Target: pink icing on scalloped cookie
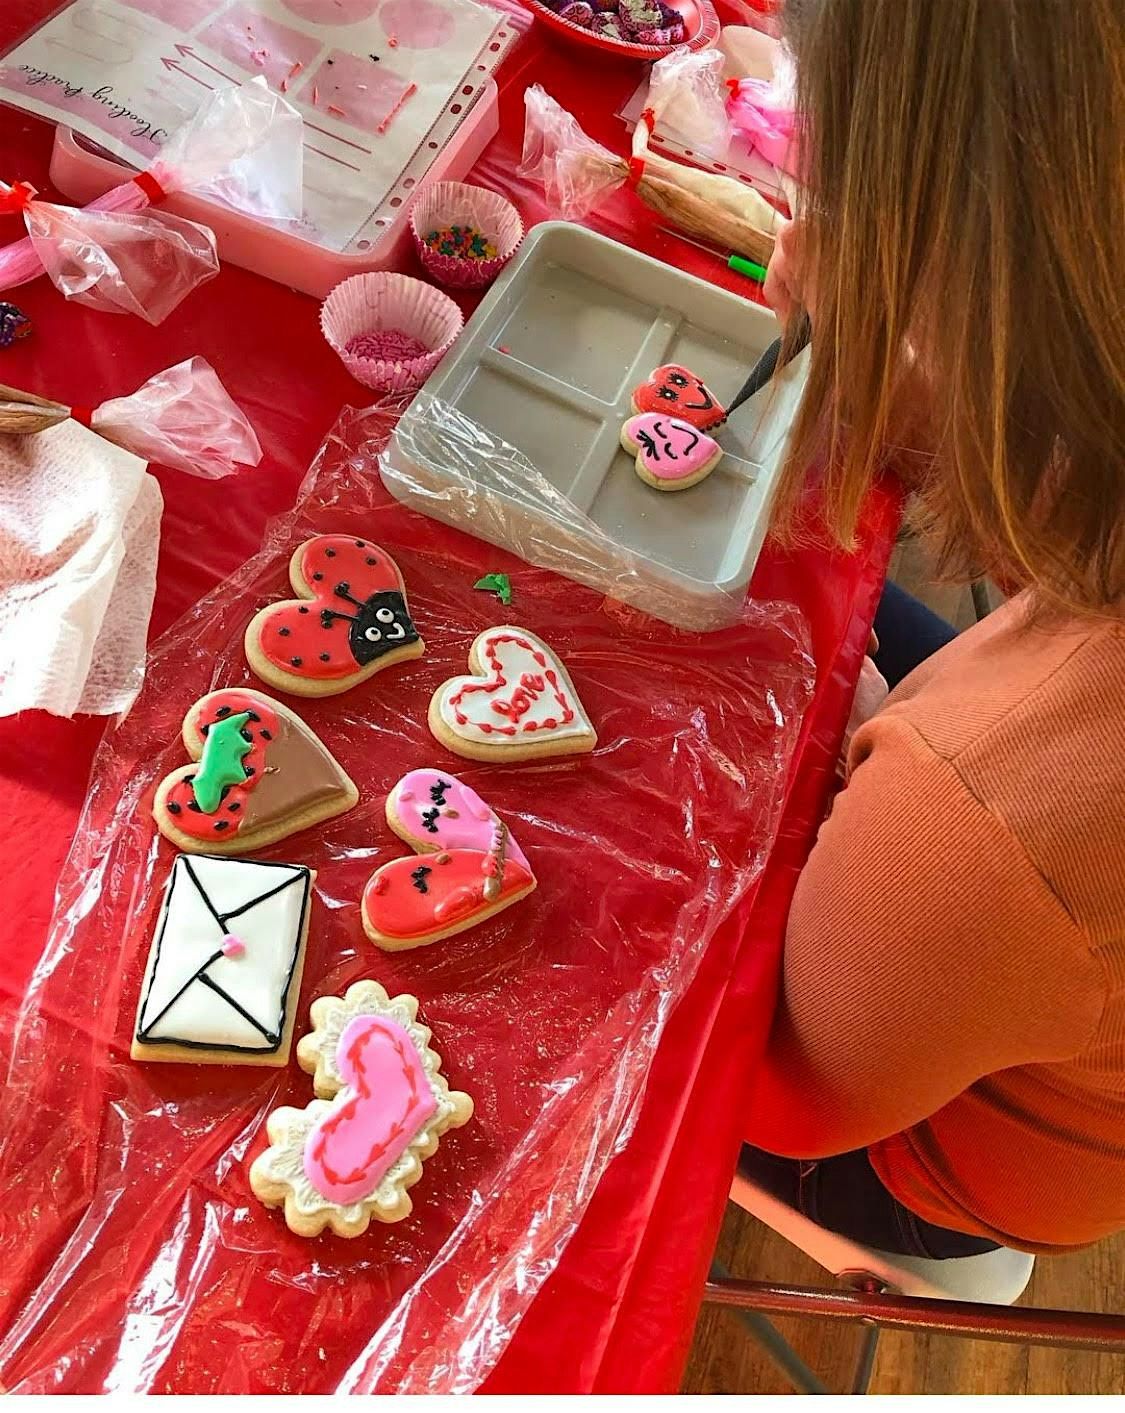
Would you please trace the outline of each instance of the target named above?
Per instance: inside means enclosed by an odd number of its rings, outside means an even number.
[[[656,481],[673,483],[705,475],[716,465],[722,454],[720,446],[712,437],[680,419],[652,413],[645,413],[628,418],[622,430],[621,443],[625,449],[635,455],[638,473]]]
[[[416,1047],[405,1029],[391,1018],[378,1015],[358,1015],[344,1029],[337,1048],[337,1066],[346,1083],[345,1095],[311,1130],[304,1151],[304,1170],[313,1187],[331,1201],[344,1206],[368,1197],[437,1109],[437,1104]]]

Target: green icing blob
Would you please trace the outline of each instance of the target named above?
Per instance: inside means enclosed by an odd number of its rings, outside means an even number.
[[[192,789],[196,802],[204,813],[214,813],[220,805],[223,787],[241,783],[247,778],[241,761],[252,749],[252,743],[241,736],[241,729],[249,719],[249,712],[240,712],[212,724],[206,737],[199,767],[192,781]]]
[[[495,593],[503,605],[508,606],[512,601],[512,590],[509,575],[502,573],[488,573],[474,584],[474,588]]]

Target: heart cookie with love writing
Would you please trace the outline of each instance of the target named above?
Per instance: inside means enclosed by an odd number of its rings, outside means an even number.
[[[714,470],[722,456],[722,449],[713,438],[679,418],[647,413],[630,418],[623,426],[620,438],[622,447],[635,458],[636,474],[647,484],[664,491],[682,490],[698,484]]]
[[[388,795],[385,812],[390,827],[417,852],[414,856],[396,859],[376,870],[365,887],[361,912],[366,935],[384,950],[402,950],[432,943],[471,928],[522,899],[535,889],[537,883],[524,853],[501,820],[476,792],[449,773],[423,768],[406,774]]]
[[[314,537],[297,548],[290,561],[289,575],[298,598],[269,605],[255,614],[245,633],[245,651],[254,673],[280,690],[307,697],[340,694],[395,663],[421,656],[426,648],[409,614],[402,575],[394,561],[384,550],[363,538],[327,534]]]
[[[634,389],[632,396],[633,412],[667,414],[688,422],[698,430],[707,431],[721,424],[726,419],[726,411],[698,376],[682,365],[671,364],[658,367],[645,382]]]
[[[524,629],[506,624],[485,630],[474,640],[468,657],[472,676],[453,677],[441,685],[431,699],[428,718],[431,733],[451,751],[472,759],[509,761],[590,752],[598,740],[563,663],[545,643]]]
[[[268,695],[245,687],[212,691],[191,706],[183,721],[182,738],[192,763],[173,770],[157,787],[152,814],[160,832],[183,852],[228,855],[250,852],[349,810],[358,802],[358,792],[353,782],[312,731],[294,712]]]

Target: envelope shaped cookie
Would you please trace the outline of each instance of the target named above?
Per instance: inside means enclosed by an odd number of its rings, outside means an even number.
[[[143,982],[131,1054],[138,1061],[283,1066],[288,1060],[303,966],[313,874],[306,866],[202,855],[175,859]]]

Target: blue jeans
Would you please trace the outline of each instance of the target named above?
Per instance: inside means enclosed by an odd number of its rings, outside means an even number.
[[[901,1204],[882,1184],[863,1149],[819,1160],[803,1160],[780,1157],[744,1144],[738,1169],[760,1186],[822,1227],[864,1244],[892,1253],[935,1259],[973,1255],[996,1249],[995,1242],[932,1225]],[[957,636],[954,628],[891,582],[887,582],[873,626],[880,645],[874,661],[892,688],[922,662]]]

